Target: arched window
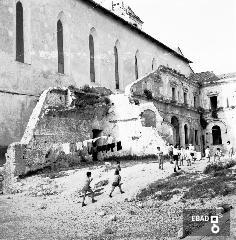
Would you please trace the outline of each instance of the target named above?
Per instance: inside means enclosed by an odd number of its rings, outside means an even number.
[[[214,145],[218,145],[222,144],[221,131],[220,127],[216,125],[217,126],[213,126],[212,129],[213,146]]]
[[[57,38],[58,54],[58,72],[64,74],[64,55],[63,38],[63,26],[61,20],[58,20],[57,25]]]
[[[188,127],[186,123],[184,126],[185,140],[185,141],[186,146],[189,142],[188,137]]]
[[[91,82],[95,82],[95,58],[94,43],[94,39],[91,33],[89,36],[89,43],[90,59],[90,76]]]
[[[119,87],[119,61],[118,50],[116,46],[114,48],[115,64],[115,77],[116,89],[119,89],[120,85]]]
[[[135,56],[135,78],[138,79],[139,78],[138,67],[138,62],[137,53]]]
[[[173,116],[171,119],[171,123],[174,128],[175,132],[174,130],[174,144],[178,144],[178,145],[180,144],[180,140],[179,127],[179,121],[177,117]]]
[[[153,58],[152,63],[152,70],[156,70],[157,68],[157,63],[155,58]]]
[[[16,61],[22,62],[23,64],[24,60],[24,26],[23,28],[24,23],[23,12],[23,8],[21,2],[17,2],[16,7]]]

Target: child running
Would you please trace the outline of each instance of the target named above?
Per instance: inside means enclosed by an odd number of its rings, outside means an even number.
[[[112,183],[112,187],[111,191],[109,195],[110,198],[112,198],[112,194],[116,187],[119,187],[121,195],[122,193],[123,195],[124,191],[122,191],[121,184],[121,175],[120,177],[119,172],[116,168],[115,173],[115,175]]]
[[[88,192],[91,194],[92,202],[93,203],[97,202],[96,201],[94,198],[94,191],[91,189],[90,184],[93,179],[91,177],[91,172],[87,172],[86,174],[87,176],[85,181],[84,186],[82,189],[83,197],[82,203],[82,207],[86,206],[85,201],[87,191]]]

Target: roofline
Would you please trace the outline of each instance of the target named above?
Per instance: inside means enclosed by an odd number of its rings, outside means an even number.
[[[96,9],[101,11],[118,21],[119,21],[123,24],[131,28],[131,29],[139,34],[143,35],[145,37],[154,42],[158,45],[162,47],[177,57],[184,61],[188,63],[188,64],[193,62],[190,60],[178,53],[166,45],[156,39],[150,35],[138,28],[134,26],[125,20],[109,10],[105,8],[98,3],[93,0],[78,0],[76,1],[81,1],[94,7],[96,7]]]

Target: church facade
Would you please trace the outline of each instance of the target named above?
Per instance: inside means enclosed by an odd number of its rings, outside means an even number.
[[[22,137],[31,114],[42,92],[49,87],[66,87],[70,86],[81,87],[87,84],[96,87],[102,86],[118,93],[123,92],[127,86],[138,79],[145,79],[146,75],[160,68],[161,81],[144,81],[137,92],[147,90],[159,101],[156,105],[166,122],[170,123],[175,129],[174,143],[184,145],[192,142],[200,150],[204,144],[204,131],[200,124],[200,116],[199,107],[205,108],[206,97],[207,86],[201,87],[198,81],[193,80],[194,73],[190,66],[191,61],[181,53],[173,50],[141,30],[142,22],[129,7],[126,12],[129,18],[123,18],[92,0],[9,0],[0,2],[0,38],[1,42],[0,49],[0,100],[1,104],[0,113],[0,143],[1,157],[3,157],[9,144],[19,141]],[[219,140],[217,143],[222,144]]]

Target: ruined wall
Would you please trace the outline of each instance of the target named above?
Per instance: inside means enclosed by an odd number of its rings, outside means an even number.
[[[22,132],[35,104],[34,99],[38,97],[44,90],[50,87],[60,87],[72,85],[79,86],[90,83],[89,56],[89,48],[88,44],[89,34],[93,34],[95,45],[95,63],[96,85],[104,86],[111,89],[115,89],[114,56],[114,46],[117,46],[119,58],[119,67],[120,89],[124,90],[125,86],[135,80],[134,59],[137,51],[139,77],[152,70],[152,58],[156,58],[157,65],[162,64],[171,66],[176,69],[187,75],[191,74],[191,69],[187,63],[173,55],[164,49],[113,18],[106,15],[101,11],[82,1],[70,0],[21,0],[24,11],[24,37],[25,59],[24,63],[17,62],[15,50],[16,46],[16,1],[10,0],[5,0],[0,2],[0,39],[1,43],[0,48],[0,89],[3,93],[1,97],[3,103],[11,99],[12,105],[10,102],[11,113],[5,105],[0,110],[0,116],[9,116],[12,121],[0,120],[0,125],[4,126],[0,132],[0,140],[3,147],[8,146],[11,142],[20,140]],[[64,44],[65,74],[58,74],[57,43],[57,22],[59,18],[63,22],[64,36]],[[21,134],[15,133],[14,123],[14,119],[18,119],[22,120],[22,124],[16,128],[21,129]],[[23,101],[27,102],[26,106],[21,105]],[[31,97],[32,104],[29,103]],[[9,96],[6,95],[10,92]]]
[[[201,90],[201,105],[204,110],[204,118],[208,124],[204,132],[206,143],[205,141],[206,146],[210,146],[213,151],[219,146],[225,152],[227,141],[231,141],[236,151],[236,127],[235,123],[236,109],[236,79],[235,74],[230,77],[218,80],[217,82],[204,84]],[[222,145],[217,145],[213,146],[212,127],[219,126],[221,130]],[[218,109],[217,109],[215,118],[212,117],[212,112],[211,110],[210,97],[217,96],[217,105]]]
[[[201,136],[200,115],[198,111],[199,102],[199,88],[197,84],[193,82],[191,82],[185,77],[169,68],[163,67],[165,66],[160,66],[158,70],[152,72],[141,79],[138,80],[129,86],[131,93],[135,96],[143,101],[145,98],[153,102],[155,106],[158,110],[161,115],[164,119],[164,122],[171,124],[172,117],[177,117],[179,125],[180,140],[180,144],[184,146],[189,145],[185,143],[185,133],[184,126],[186,125],[188,129],[187,133],[188,139],[188,143],[194,144],[197,150],[201,150]],[[172,99],[172,88],[175,88],[176,96],[175,100]],[[172,140],[170,136],[168,141],[174,144],[176,143],[173,138],[176,138],[172,136]],[[187,103],[184,102],[184,92],[188,93],[187,94]],[[194,95],[197,100],[197,104],[194,105]],[[166,131],[169,131],[169,128],[167,127]],[[146,90],[150,91],[148,94]],[[196,135],[197,130],[197,137]]]

